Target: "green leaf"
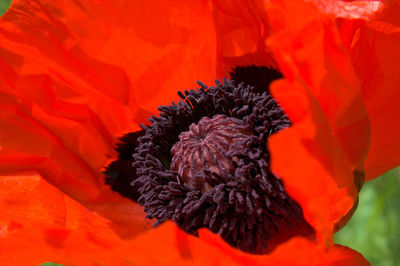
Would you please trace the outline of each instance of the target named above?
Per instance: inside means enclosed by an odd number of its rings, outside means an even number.
[[[367,260],[373,265],[387,266],[396,265],[400,265],[400,232],[400,216],[399,212],[400,200],[400,168],[397,168],[376,179],[366,183],[360,194],[360,202],[356,212],[348,224],[335,235],[335,243],[348,246],[362,253]]]
[[[0,16],[4,14],[10,5],[11,1],[12,0],[0,0]]]

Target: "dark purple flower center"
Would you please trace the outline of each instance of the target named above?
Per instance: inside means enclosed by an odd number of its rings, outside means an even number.
[[[186,232],[196,235],[198,229],[204,227],[218,234],[231,245],[245,251],[256,253],[265,253],[270,251],[280,243],[294,236],[312,234],[313,230],[305,220],[300,206],[286,194],[282,181],[269,170],[269,153],[267,149],[268,136],[291,125],[289,120],[268,92],[269,83],[275,79],[281,77],[280,73],[265,67],[236,68],[231,76],[240,81],[246,81],[250,86],[232,81],[216,82],[218,86],[208,87],[201,83],[198,90],[178,92],[182,100],[169,106],[159,106],[160,115],[151,117],[149,126],[144,126],[142,131],[126,135],[118,147],[119,158],[108,166],[105,173],[107,177],[106,182],[115,190],[144,206],[147,218],[156,219],[155,226],[167,220],[173,220]]]

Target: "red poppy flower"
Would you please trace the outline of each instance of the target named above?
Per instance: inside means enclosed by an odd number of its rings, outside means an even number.
[[[0,124],[0,160],[2,213],[0,217],[0,263],[13,265],[51,261],[67,264],[91,265],[96,264],[116,265],[133,263],[141,265],[158,264],[202,264],[347,265],[368,265],[358,252],[331,243],[334,227],[342,225],[354,208],[365,175],[371,179],[398,165],[400,157],[398,90],[399,78],[396,74],[400,60],[399,39],[398,2],[361,4],[347,12],[338,11],[336,2],[309,3],[284,1],[233,1],[177,1],[142,3],[137,1],[96,3],[89,1],[62,3],[16,0],[0,21]],[[104,182],[103,168],[118,156],[114,148],[122,135],[139,130],[158,106],[177,100],[176,90],[193,87],[196,79],[210,85],[214,79],[226,78],[234,67],[248,65],[273,66],[283,73],[284,79],[274,82],[270,89],[294,125],[273,135],[269,141],[273,172],[280,176],[289,195],[301,205],[306,220],[314,229],[317,239],[313,240],[299,236],[281,244],[268,255],[256,256],[232,248],[217,236],[203,228],[195,238],[179,230],[168,221],[154,230],[139,205],[111,190]]]

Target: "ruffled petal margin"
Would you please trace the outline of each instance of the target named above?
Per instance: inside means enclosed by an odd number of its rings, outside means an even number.
[[[357,1],[331,1],[309,0],[318,6],[322,12],[332,15],[336,20],[340,35],[348,51],[354,68],[360,83],[365,106],[367,110],[371,127],[371,138],[369,154],[366,160],[366,179],[371,180],[400,165],[400,121],[400,106],[399,102],[400,92],[400,76],[398,70],[400,66],[400,50],[398,44],[400,40],[400,21],[398,15],[400,11],[400,1],[396,0],[383,1],[379,0]]]
[[[286,189],[302,206],[307,220],[315,228],[319,243],[330,245],[335,227],[340,227],[344,220],[339,220],[347,214],[350,216],[358,199],[358,191],[363,181],[364,162],[368,154],[369,140],[369,125],[368,116],[364,106],[360,87],[349,57],[336,29],[336,25],[328,17],[323,17],[313,5],[299,2],[295,4],[291,1],[277,1],[278,3],[269,6],[268,14],[274,14],[270,18],[270,24],[276,33],[269,38],[266,43],[272,50],[285,79],[274,83],[270,89],[293,123],[291,127],[278,133],[272,137],[269,144],[272,161],[272,170],[284,180]]]
[[[370,149],[366,163],[366,178],[369,180],[377,177],[389,170],[400,165],[400,77],[399,73],[400,65],[400,20],[398,15],[400,12],[400,1],[395,0],[391,1],[384,1],[384,8],[374,16],[373,19],[366,21],[352,20],[348,19],[338,20],[341,36],[345,40],[354,67],[361,84],[363,98],[369,116],[371,127],[371,144]]]
[[[362,255],[348,248],[336,245],[329,250],[325,250],[306,239],[300,238],[294,238],[280,246],[271,255],[259,256],[247,254],[232,248],[228,245],[218,236],[206,230],[200,230],[199,237],[193,237],[179,230],[172,222],[168,222],[133,239],[128,239],[125,231],[114,231],[110,225],[110,221],[90,211],[36,175],[31,176],[9,177],[2,178],[0,184],[0,196],[2,211],[0,218],[0,265],[23,265],[27,262],[33,265],[38,265],[45,262],[52,262],[67,265],[170,265],[361,265],[369,265]]]

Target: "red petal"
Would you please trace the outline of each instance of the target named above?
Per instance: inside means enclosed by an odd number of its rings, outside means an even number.
[[[270,28],[268,24],[268,18],[265,11],[266,1],[261,0],[249,1],[224,1],[213,1],[213,13],[217,39],[217,78],[228,77],[230,72],[237,66],[257,65],[264,66],[274,65],[276,64],[270,51],[265,47],[264,43],[266,39],[270,34]]]
[[[328,1],[324,0],[306,0],[306,1],[314,3],[321,11],[327,14],[330,14],[337,18],[360,19],[370,19],[378,11],[383,7],[383,1],[379,0],[343,0],[332,0]]]
[[[268,11],[275,16],[271,18],[271,25],[277,33],[266,41],[273,51],[286,80],[272,84],[272,92],[295,125],[271,138],[270,144],[272,163],[272,168],[285,182],[285,186],[290,194],[302,205],[306,218],[315,228],[320,241],[330,243],[335,223],[350,210],[357,198],[357,191],[354,185],[354,171],[362,171],[368,150],[369,134],[369,124],[359,85],[350,60],[341,42],[332,20],[319,14],[312,6],[300,2],[296,4],[290,1],[282,1]]]
[[[272,170],[284,179],[286,191],[297,201],[301,204],[305,217],[315,229],[318,237],[321,242],[329,245],[335,225],[352,207],[357,197],[357,192],[354,187],[352,168],[337,140],[333,137],[327,121],[316,99],[308,92],[295,83],[280,81],[272,85],[273,92],[294,123],[291,127],[271,137],[269,145],[272,155]]]
[[[0,244],[2,251],[0,258],[0,264],[5,265],[41,264],[45,262],[70,259],[78,264],[81,260],[82,252],[90,252],[90,248],[99,251],[109,249],[114,245],[135,236],[143,230],[143,224],[139,221],[131,221],[128,225],[113,223],[109,220],[93,213],[36,175],[29,176],[2,176],[0,183],[0,203],[2,210],[0,217]],[[23,250],[24,256],[16,256]],[[92,256],[93,260],[97,260],[96,256]],[[85,260],[87,264],[90,260]],[[135,213],[136,217],[140,215]]]
[[[372,179],[399,165],[400,165],[400,106],[399,102],[400,96],[400,77],[399,73],[400,65],[400,21],[398,15],[400,11],[400,1],[386,1],[387,7],[377,15],[374,21],[356,26],[349,51],[357,74],[362,86],[362,93],[369,116],[371,127],[371,145],[366,164],[367,179]],[[355,21],[347,20],[341,23],[341,29],[352,27]]]
[[[154,230],[148,232],[133,239],[127,232],[126,227],[118,226],[117,234],[109,226],[110,221],[91,212],[37,176],[26,176],[22,177],[3,177],[0,183],[0,202],[3,207],[0,219],[0,265],[22,265],[27,264],[38,265],[45,262],[53,262],[65,265],[91,265],[95,264],[112,265],[186,265],[190,264],[203,265],[264,265],[268,264],[279,265],[368,265],[365,259],[355,251],[339,246],[333,246],[329,251],[325,251],[308,240],[300,238],[295,238],[284,244],[269,255],[261,256],[247,254],[230,247],[218,236],[206,230],[201,230],[199,238],[191,236],[177,229],[173,222],[168,222]],[[21,257],[21,250],[25,251]]]
[[[156,107],[177,98],[176,90],[194,87],[197,79],[210,83],[216,76],[215,34],[212,15],[208,4],[202,1],[187,3],[168,1],[149,2],[145,5],[137,1],[116,3],[111,1],[98,4],[91,1],[67,2],[15,0],[9,10],[0,20],[0,77],[1,157],[0,172],[6,173],[26,171],[35,171],[66,193],[107,216],[120,220],[128,220],[120,209],[136,210],[138,206],[110,191],[109,187],[105,185],[101,172],[107,161],[116,157],[114,147],[118,137],[127,132],[138,130],[138,124],[146,122],[150,114],[156,112]]]

